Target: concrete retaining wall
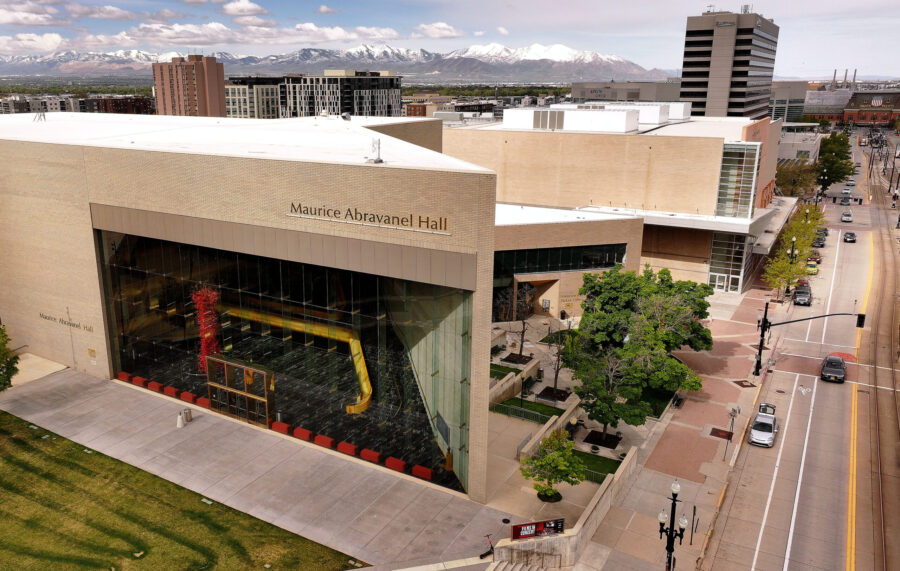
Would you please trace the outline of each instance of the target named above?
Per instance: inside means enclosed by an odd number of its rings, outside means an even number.
[[[530,456],[534,450],[543,438],[555,431],[564,428],[566,424],[574,414],[580,404],[581,400],[577,397],[570,397],[572,401],[560,416],[554,415],[549,419],[521,451],[521,456]]]
[[[632,480],[637,470],[637,447],[632,446],[616,472],[605,479],[574,526],[560,535],[515,541],[508,539],[504,539],[498,542],[495,548],[495,560],[532,565],[551,570],[574,566],[595,533],[611,507],[620,500],[626,484]]]

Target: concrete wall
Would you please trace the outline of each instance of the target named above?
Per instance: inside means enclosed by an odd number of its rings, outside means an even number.
[[[626,486],[632,482],[637,470],[637,447],[631,447],[615,474],[608,476],[594,495],[575,525],[559,535],[523,540],[502,539],[495,546],[495,560],[538,566],[549,571],[565,568],[570,568],[575,565],[594,535],[611,507],[620,501]]]
[[[696,214],[714,215],[723,150],[721,139],[709,138],[623,135],[615,134],[543,132],[445,128],[444,133],[444,153],[488,168],[497,173],[497,201],[504,202],[570,208],[592,205],[622,207]]]
[[[255,249],[278,259],[292,248],[320,257],[325,265],[346,263],[351,250],[327,246],[339,238],[360,248],[355,255],[367,257],[366,244],[386,244],[410,248],[416,255],[401,257],[393,271],[386,259],[379,273],[421,269],[438,279],[449,270],[432,263],[429,251],[475,257],[472,336],[469,441],[469,496],[478,501],[486,501],[490,326],[493,263],[494,177],[492,173],[345,165],[115,149],[70,145],[0,141],[4,162],[0,169],[0,249],[7,254],[0,256],[0,315],[16,346],[28,345],[28,351],[99,377],[110,377],[111,371],[90,205],[111,207],[143,221],[154,213],[170,215],[163,220],[181,220],[180,228],[156,227],[161,236],[186,231],[191,243],[202,243],[228,250]],[[447,219],[447,234],[433,234],[288,216],[292,203],[300,200],[312,204]],[[275,240],[276,229],[305,238],[303,242]],[[213,222],[226,222],[247,232],[224,232]]]

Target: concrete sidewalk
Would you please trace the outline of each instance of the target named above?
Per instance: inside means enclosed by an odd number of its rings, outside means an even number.
[[[0,393],[0,408],[80,444],[123,461],[261,519],[372,564],[403,568],[402,561],[446,561],[476,556],[487,548],[485,535],[491,533],[495,539],[510,534],[503,517],[518,523],[524,519],[474,502],[458,494],[407,476],[393,474],[331,451],[194,408],[193,422],[178,430],[175,416],[186,404],[117,382],[99,379],[67,369]]]
[[[648,420],[649,435],[639,450],[639,462],[643,467],[620,503],[612,508],[585,551],[576,568],[580,571],[606,569],[655,570],[665,566],[665,542],[659,536],[658,512],[664,508],[668,513],[671,503],[668,498],[672,481],[678,477],[681,490],[676,518],[684,513],[696,526],[692,541],[689,527],[681,546],[676,544],[675,555],[679,568],[693,567],[702,550],[707,533],[713,524],[732,465],[743,439],[744,429],[753,412],[761,380],[751,374],[755,358],[755,345],[758,341],[756,317],[768,292],[760,288],[739,296],[735,294],[717,295],[710,310],[712,318],[709,326],[714,336],[714,349],[703,352],[677,352],[678,357],[703,379],[703,389],[694,393],[681,393],[685,400],[679,409],[669,408],[659,421]],[[738,407],[743,411],[734,420],[734,434],[731,441],[711,435],[713,428],[728,430],[731,426],[729,411]],[[776,319],[789,308],[778,304],[770,304],[770,319]]]

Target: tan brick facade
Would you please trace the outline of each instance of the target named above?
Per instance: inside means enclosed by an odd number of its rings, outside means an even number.
[[[405,246],[417,254],[373,273],[402,276],[404,272],[428,272],[433,284],[447,280],[448,269],[432,263],[457,253],[475,261],[473,304],[468,492],[473,499],[486,501],[486,482],[489,363],[495,175],[481,171],[451,171],[436,169],[393,168],[385,165],[346,165],[51,144],[0,141],[0,151],[6,156],[0,179],[0,247],[5,253],[0,259],[4,287],[0,289],[0,316],[12,336],[14,346],[28,345],[27,350],[96,376],[109,378],[111,373],[97,256],[92,221],[91,204],[125,209],[133,216],[156,212],[171,215],[160,223],[181,219],[182,228],[160,228],[160,235],[194,233],[194,242],[229,250],[240,248],[236,235],[204,221],[222,221],[254,228],[275,229],[306,237],[305,248],[317,249],[310,236],[341,238],[346,243],[374,243]],[[291,217],[291,204],[299,201],[339,208],[445,220],[446,232],[436,233]],[[285,244],[272,233],[250,231],[242,238],[255,240],[253,249],[279,259],[296,244]],[[326,266],[330,255],[339,267],[351,261],[339,257],[351,255],[337,249],[316,252]]]

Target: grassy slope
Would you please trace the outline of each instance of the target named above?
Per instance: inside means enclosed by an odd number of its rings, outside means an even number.
[[[212,569],[262,568],[267,563],[274,569],[334,570],[352,568],[348,556],[220,504],[201,503],[202,496],[129,465],[96,452],[88,454],[82,446],[29,424],[0,410],[0,569]]]

